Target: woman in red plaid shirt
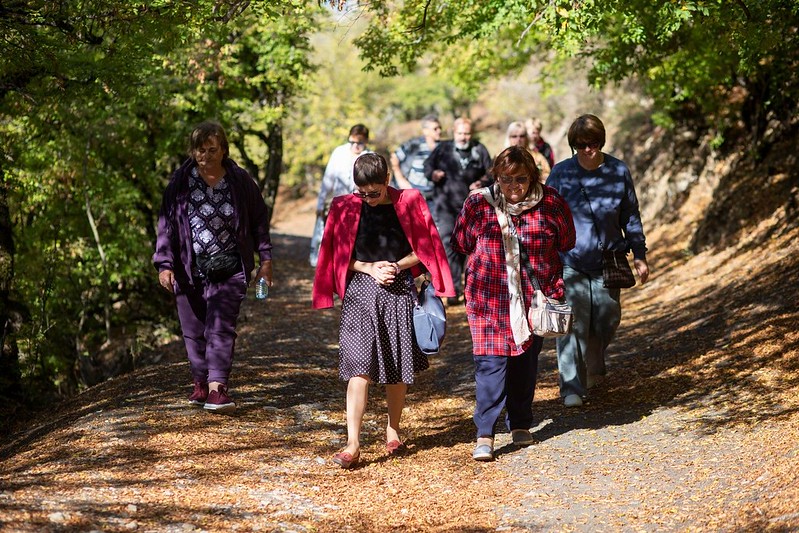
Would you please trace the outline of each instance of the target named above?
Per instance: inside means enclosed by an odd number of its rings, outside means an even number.
[[[513,443],[521,447],[535,442],[529,430],[532,424],[532,404],[537,375],[537,362],[543,339],[532,334],[527,321],[527,311],[535,289],[520,259],[520,245],[524,248],[544,295],[563,300],[564,286],[560,253],[569,250],[575,245],[575,231],[570,208],[555,190],[539,183],[539,171],[532,156],[523,146],[512,146],[503,151],[495,160],[492,171],[495,181],[493,185],[467,197],[452,234],[452,248],[458,252],[467,255],[465,295],[467,315],[472,335],[476,385],[476,403],[474,418],[477,429],[477,443],[472,457],[480,462],[493,460],[494,427],[504,406],[506,410],[506,426],[511,431]]]

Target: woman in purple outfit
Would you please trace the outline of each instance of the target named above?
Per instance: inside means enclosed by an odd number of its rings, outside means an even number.
[[[196,127],[190,137],[190,156],[173,175],[164,193],[157,229],[157,239],[153,262],[159,273],[159,284],[175,296],[177,309],[194,383],[189,402],[216,413],[234,412],[236,406],[228,391],[228,379],[231,372],[239,311],[255,266],[254,253],[258,254],[260,266],[254,279],[265,278],[267,285],[272,286],[271,243],[268,214],[258,186],[248,173],[229,158],[228,142],[223,128],[215,122],[204,122]]]

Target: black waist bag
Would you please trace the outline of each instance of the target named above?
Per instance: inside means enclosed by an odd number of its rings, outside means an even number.
[[[198,254],[196,260],[197,266],[201,274],[210,282],[217,283],[224,281],[243,270],[241,261],[241,257],[238,251],[232,251],[213,254]]]

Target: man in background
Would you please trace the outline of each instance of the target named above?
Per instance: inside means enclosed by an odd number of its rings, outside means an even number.
[[[424,171],[424,163],[439,142],[441,135],[441,126],[436,115],[427,115],[421,119],[422,135],[411,139],[402,144],[391,156],[391,161],[393,176],[398,188],[403,189],[413,188],[419,190],[427,202],[432,214],[433,208],[434,182],[426,177]]]
[[[311,241],[311,248],[308,262],[315,268],[317,264],[319,249],[323,235],[327,212],[333,197],[353,192],[355,186],[352,176],[354,160],[362,154],[369,152],[367,145],[369,141],[369,130],[364,124],[356,124],[350,128],[347,142],[335,148],[330,157],[325,170],[317,199],[316,214],[316,221]]]
[[[489,185],[491,180],[488,174],[491,164],[491,158],[485,146],[472,138],[472,121],[463,117],[455,120],[453,127],[453,140],[441,141],[424,163],[424,175],[434,183],[433,208],[433,217],[445,248],[452,275],[456,296],[447,299],[447,305],[456,305],[460,300],[463,290],[464,256],[454,251],[450,244],[451,235],[458,215],[470,191]]]

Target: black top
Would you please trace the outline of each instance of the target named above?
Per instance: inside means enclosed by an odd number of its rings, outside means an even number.
[[[470,192],[469,187],[471,183],[479,180],[484,187],[491,183],[491,179],[488,175],[491,165],[491,158],[485,146],[472,140],[465,151],[456,148],[454,141],[441,141],[425,161],[424,166],[425,176],[432,181],[432,176],[435,170],[443,170],[445,174],[444,178],[435,183],[434,194],[436,215],[440,216],[455,217],[460,213],[464,203]]]
[[[395,210],[393,204],[382,204],[372,207],[363,201],[361,209],[361,215],[354,250],[354,259],[365,262],[374,262],[382,260],[396,262],[413,251],[401,226]]]

